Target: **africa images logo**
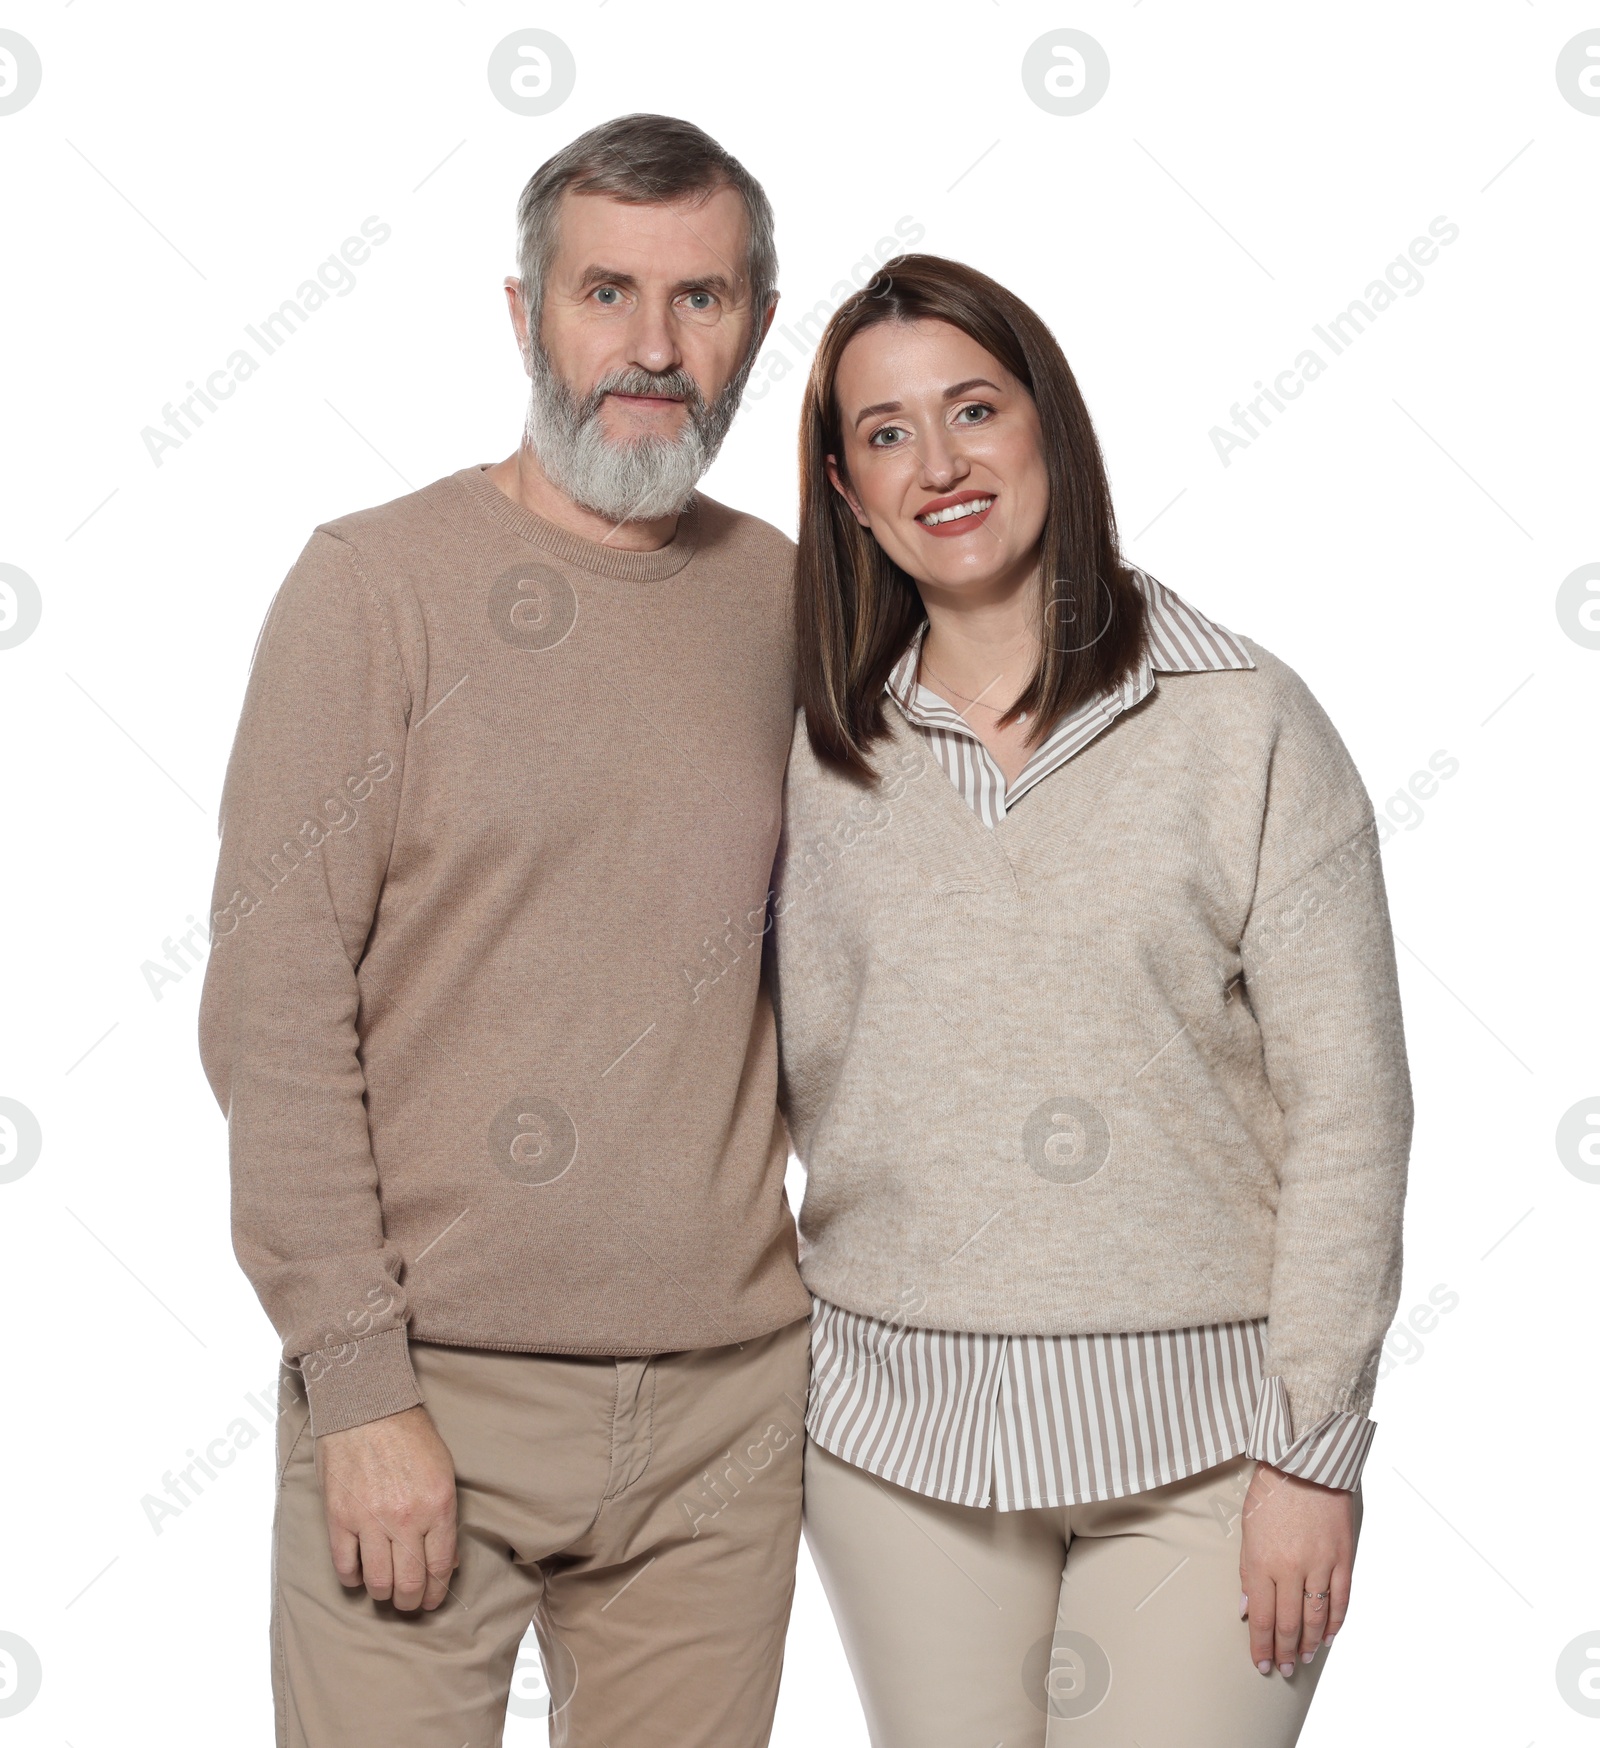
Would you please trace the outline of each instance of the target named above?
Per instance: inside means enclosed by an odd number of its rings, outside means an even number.
[[[1093,108],[1104,96],[1110,84],[1110,63],[1106,52],[1096,39],[1076,29],[1057,29],[1037,38],[1025,53],[1021,70],[1023,87],[1032,101],[1049,114],[1072,117]]]
[[[7,1097],[0,1097],[0,1184],[15,1182],[27,1174],[37,1162],[42,1150],[42,1131],[37,1118],[26,1105]]]
[[[524,117],[548,114],[566,101],[576,84],[576,63],[570,48],[558,37],[541,29],[523,29],[501,39],[490,55],[487,70],[488,83],[495,98],[507,109]]]
[[[38,93],[42,82],[42,64],[38,53],[29,41],[16,32],[0,28],[0,117],[11,115],[25,108]]]
[[[24,1710],[37,1695],[42,1684],[42,1666],[38,1655],[30,1643],[16,1634],[0,1630],[0,1718],[14,1716]]]
[[[42,614],[42,599],[39,589],[29,574],[14,565],[0,563],[0,650],[14,648],[27,640],[37,628]]]

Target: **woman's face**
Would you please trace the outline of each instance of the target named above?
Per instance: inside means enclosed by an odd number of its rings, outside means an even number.
[[[829,478],[884,550],[924,591],[970,600],[999,598],[1032,579],[1050,498],[1038,414],[1030,393],[989,352],[959,328],[940,320],[878,323],[856,335],[841,353],[835,384],[844,454],[828,458]]]

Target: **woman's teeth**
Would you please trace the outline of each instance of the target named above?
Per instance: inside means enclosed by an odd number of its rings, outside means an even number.
[[[932,526],[964,518],[987,510],[995,500],[991,496],[978,498],[923,515],[917,518],[924,526]]]

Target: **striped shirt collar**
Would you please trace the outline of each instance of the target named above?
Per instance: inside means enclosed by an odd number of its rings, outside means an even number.
[[[958,750],[963,764],[969,756],[987,766],[992,801],[980,810],[991,825],[990,809],[1001,817],[1021,796],[1097,737],[1117,716],[1139,703],[1153,690],[1158,672],[1203,672],[1254,668],[1255,664],[1237,636],[1198,611],[1147,573],[1133,568],[1131,573],[1147,605],[1147,638],[1137,668],[1115,688],[1085,702],[1062,719],[1034,752],[1013,784],[1007,787],[994,761],[959,711],[915,678],[928,623],[924,621],[886,680],[886,691],[909,722],[936,738],[956,736],[970,744]],[[946,742],[940,752],[958,752]]]

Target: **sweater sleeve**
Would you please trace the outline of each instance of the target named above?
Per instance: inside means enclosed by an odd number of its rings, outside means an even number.
[[[1303,683],[1277,663],[1287,682],[1271,750],[1255,895],[1239,947],[1245,991],[1258,1026],[1267,1080],[1285,1119],[1269,1305],[1267,1376],[1282,1381],[1282,1419],[1302,1435],[1331,1415],[1364,1416],[1370,1408],[1381,1346],[1399,1300],[1403,1201],[1413,1114],[1392,938],[1372,806],[1343,742]]]
[[[410,696],[394,628],[345,541],[318,530],[277,594],[258,641],[223,791],[218,869],[212,903],[212,946],[200,1012],[200,1049],[206,1075],[228,1120],[234,1251],[283,1341],[284,1358],[302,1370],[317,1435],[400,1411],[420,1401],[408,1354],[400,1255],[386,1240],[366,1114],[356,971],[375,918],[398,813]]]

